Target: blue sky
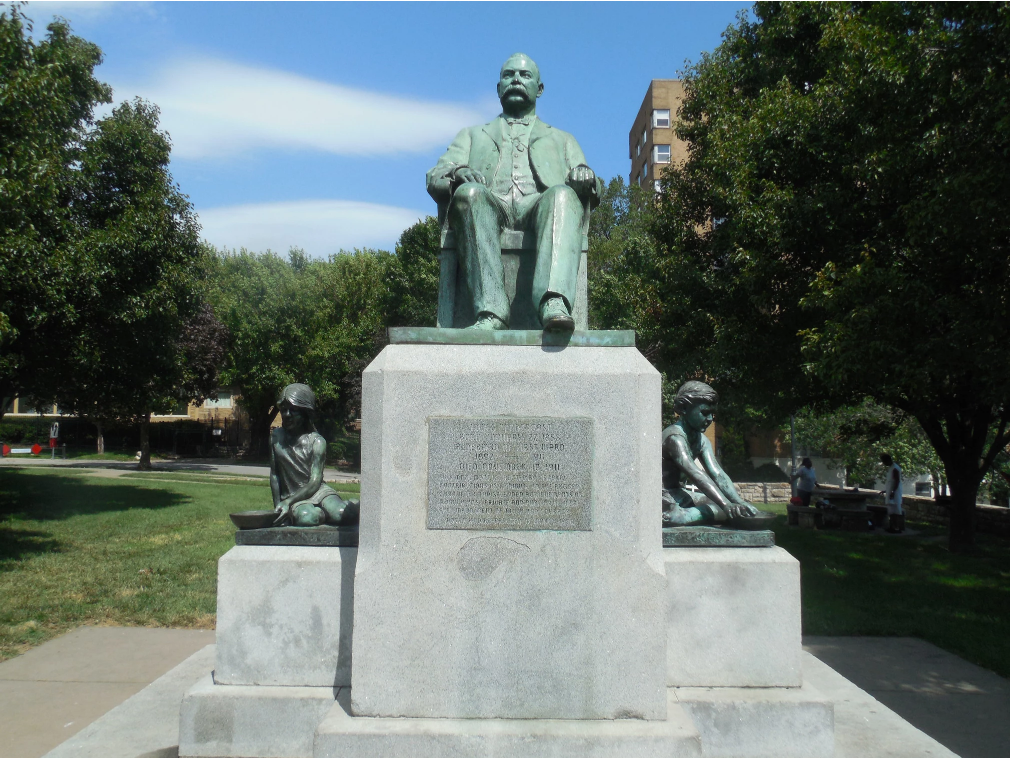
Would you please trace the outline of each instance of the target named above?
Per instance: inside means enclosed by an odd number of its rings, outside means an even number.
[[[357,247],[393,248],[400,231],[435,208],[424,187],[424,177],[460,128],[489,120],[500,111],[494,91],[500,64],[513,52],[524,51],[538,63],[546,89],[537,110],[542,120],[576,135],[592,168],[603,178],[629,174],[628,132],[651,78],[675,78],[683,67],[720,43],[720,34],[747,4],[734,2],[567,3],[95,2],[39,2],[29,2],[24,9],[40,36],[54,14],[68,18],[75,33],[98,44],[106,55],[97,75],[113,86],[116,102],[138,95],[158,104],[173,144],[172,175],[198,211],[206,239],[218,246],[284,252],[296,245],[319,257]]]

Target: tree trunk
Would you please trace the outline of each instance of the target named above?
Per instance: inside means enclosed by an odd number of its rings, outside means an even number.
[[[142,418],[140,425],[140,439],[141,453],[138,465],[139,470],[151,470],[149,433],[150,425],[150,412]]]
[[[977,487],[971,487],[967,484],[961,483],[953,483],[949,512],[950,521],[949,526],[949,549],[953,552],[958,552],[971,548],[974,543],[974,534],[976,526],[976,505]]]
[[[96,436],[96,454],[104,454],[105,451],[104,440],[103,426],[101,421],[95,421],[97,431]]]
[[[278,412],[277,407],[272,406],[267,409],[250,414],[251,456],[267,456],[268,448],[271,425]]]

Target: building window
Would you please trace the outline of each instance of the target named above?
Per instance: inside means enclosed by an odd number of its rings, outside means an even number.
[[[647,177],[648,170],[648,166],[647,162],[644,162],[644,163],[641,170],[641,181]]]
[[[670,163],[670,145],[655,145],[653,151],[653,159],[655,163],[662,164],[666,164]]]
[[[652,124],[653,128],[670,128],[670,109],[654,109],[652,117]]]
[[[655,178],[654,183],[654,191],[659,194],[662,190],[661,184],[661,180]]]
[[[231,393],[227,391],[220,391],[205,400],[203,406],[208,409],[231,409],[233,405]]]

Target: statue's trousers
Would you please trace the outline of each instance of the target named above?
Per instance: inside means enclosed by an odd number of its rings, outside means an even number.
[[[476,316],[483,312],[493,314],[508,323],[510,308],[505,289],[499,234],[504,229],[534,229],[537,253],[532,290],[533,305],[537,310],[546,294],[562,296],[571,311],[574,302],[581,250],[583,206],[575,191],[564,185],[551,187],[544,192],[508,202],[498,197],[486,186],[476,183],[466,183],[456,190],[449,208],[450,224],[456,235],[458,257],[470,291]]]

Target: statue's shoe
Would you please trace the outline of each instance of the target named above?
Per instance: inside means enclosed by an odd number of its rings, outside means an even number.
[[[508,329],[508,325],[503,320],[496,316],[488,313],[482,313],[474,324],[464,329],[475,330],[504,330]]]
[[[553,297],[546,300],[540,310],[540,320],[545,331],[564,332],[572,332],[575,328],[575,322],[561,297]]]

